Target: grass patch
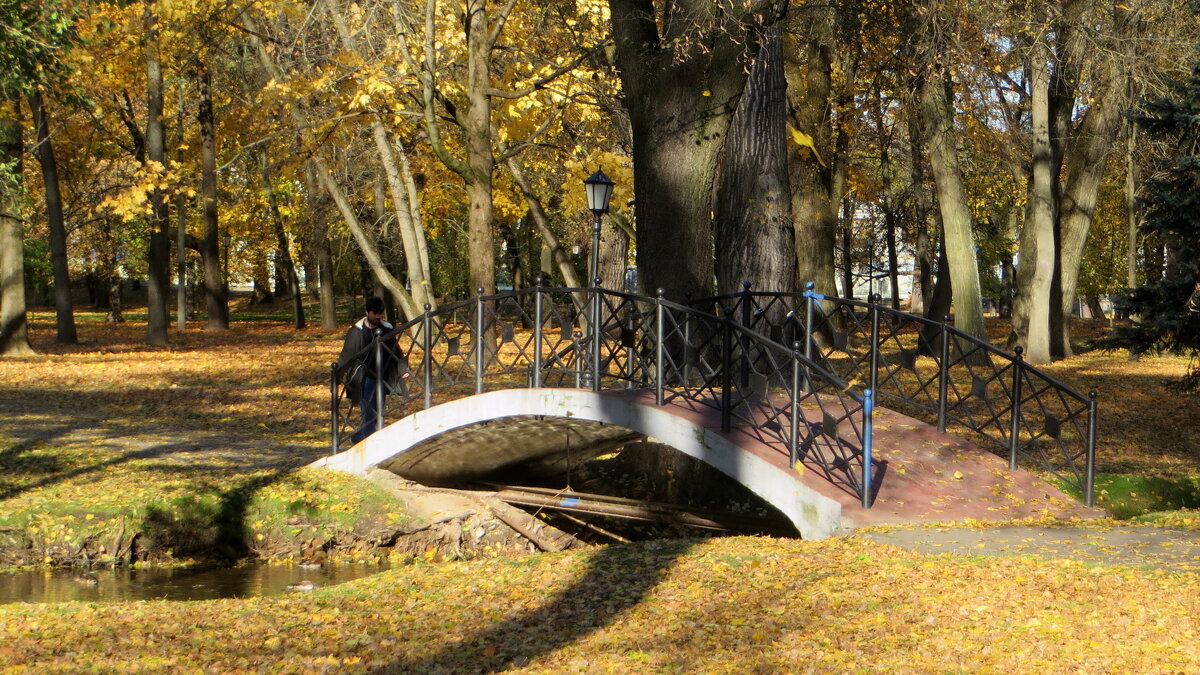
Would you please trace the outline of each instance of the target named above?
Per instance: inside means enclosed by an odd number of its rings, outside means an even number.
[[[1176,513],[1186,513],[1200,508],[1200,475],[1185,475],[1164,477],[1127,474],[1114,474],[1098,473],[1095,478],[1095,505],[1105,509],[1116,519],[1125,520],[1136,519],[1145,523],[1166,518]],[[1077,498],[1082,499],[1082,492],[1073,486],[1056,480],[1060,488]]]

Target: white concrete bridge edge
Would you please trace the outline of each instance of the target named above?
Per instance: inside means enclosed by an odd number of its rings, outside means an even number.
[[[377,432],[347,451],[320,459],[309,465],[363,476],[380,463],[424,441],[456,428],[483,421],[515,416],[541,415],[584,420],[619,426],[645,435],[672,447],[721,471],[777,508],[790,519],[804,539],[818,539],[832,535],[841,525],[841,505],[800,482],[796,475],[742,449],[726,438],[673,413],[668,409],[613,394],[574,389],[543,388],[494,391],[451,401],[407,416]]]

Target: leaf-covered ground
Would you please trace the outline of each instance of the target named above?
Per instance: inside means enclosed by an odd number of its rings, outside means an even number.
[[[815,542],[734,538],[704,541],[671,541],[615,546],[584,552],[401,568],[308,595],[247,600],[0,606],[0,660],[12,672],[454,672],[842,672],[1147,673],[1194,672],[1200,663],[1200,576],[1015,558],[922,556],[856,539],[840,538]]]
[[[1042,559],[1056,551],[1031,550],[1001,557],[920,554],[865,540],[844,538],[814,542],[735,538],[718,540],[649,542],[570,553],[401,567],[351,584],[288,597],[214,601],[0,606],[0,671],[28,672],[461,672],[514,670],[524,672],[1195,672],[1200,669],[1197,628],[1200,576],[1139,566]],[[241,541],[253,548],[258,534],[324,536],[370,510],[381,522],[404,517],[383,499],[368,499],[359,483],[298,469],[326,451],[327,372],[341,336],[294,330],[284,321],[238,321],[228,334],[189,330],[164,349],[143,347],[144,325],[80,322],[81,346],[65,348],[52,345],[53,317],[43,312],[32,317],[37,357],[0,361],[0,537],[28,538],[38,556],[65,560],[83,543],[91,553],[114,552],[154,507],[160,532],[180,536],[197,522],[242,528],[236,533],[209,532],[218,542]],[[1146,498],[1132,512],[1196,505],[1198,401],[1164,387],[1186,370],[1186,359],[1161,358],[1129,363],[1123,355],[1087,354],[1046,369],[1080,389],[1101,391],[1100,471],[1111,491],[1100,503]],[[1191,511],[1176,511],[1165,523],[1196,527]]]

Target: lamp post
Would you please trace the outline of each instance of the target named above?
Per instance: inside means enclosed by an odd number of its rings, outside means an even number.
[[[224,277],[226,289],[229,289],[229,253],[231,242],[231,236],[227,230],[222,236],[222,240],[224,251]]]
[[[592,244],[588,281],[589,285],[598,285],[598,262],[601,222],[601,216],[608,211],[614,184],[600,169],[593,174],[584,181],[588,209],[593,213]]]
[[[614,184],[600,169],[584,181],[588,209],[593,213],[592,244],[588,281],[592,297],[589,326],[589,335],[591,363],[590,373],[591,387],[592,391],[600,391],[600,353],[599,338],[600,307],[598,265],[600,238],[601,216],[607,211]]]

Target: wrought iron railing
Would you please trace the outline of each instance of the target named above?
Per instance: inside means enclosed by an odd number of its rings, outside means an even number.
[[[1011,470],[1023,462],[1045,471],[1081,491],[1088,506],[1093,505],[1097,412],[1097,392],[1083,395],[1022,360],[1022,349],[1011,355],[953,327],[948,316],[938,322],[881,305],[877,295],[864,302],[813,293],[811,282],[803,293],[752,292],[747,283],[742,292],[696,301],[691,306],[736,317],[742,325],[775,341],[799,341],[807,359],[842,380],[876,393],[876,399],[899,411],[937,425],[939,432],[953,424],[989,439],[991,449],[1008,458]]]
[[[851,386],[799,349],[799,342],[789,347],[724,314],[716,314],[668,301],[595,288],[535,288],[477,297],[430,310],[373,341],[354,359],[331,368],[332,451],[345,450],[348,430],[361,418],[346,387],[353,364],[362,358],[401,360],[406,378],[376,385],[378,390],[391,386],[390,406],[380,412],[376,425],[446,401],[491,390],[524,387],[561,387],[652,390],[657,406],[675,402],[719,410],[723,432],[741,431],[787,455],[794,470],[803,464],[869,506],[873,499],[871,458],[873,391]],[[396,338],[395,354],[384,353],[392,338]]]

